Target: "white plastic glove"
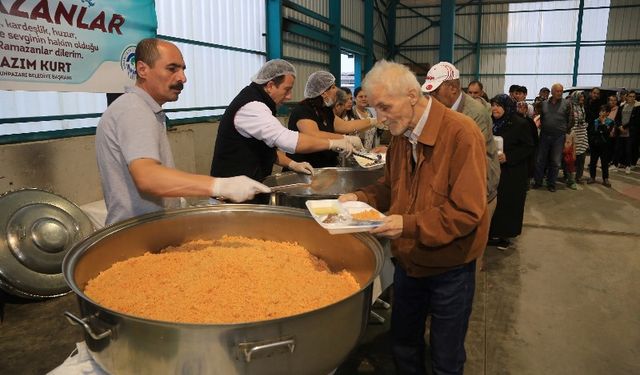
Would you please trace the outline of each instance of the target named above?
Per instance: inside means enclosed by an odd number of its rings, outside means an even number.
[[[353,150],[353,145],[345,138],[340,139],[330,139],[329,141],[331,151],[338,152],[341,156],[348,157],[352,154]]]
[[[300,162],[292,161],[288,164],[288,168],[298,173],[308,174],[312,175],[314,174],[314,170],[311,164],[307,162]]]
[[[344,138],[357,150],[362,150],[364,147],[361,140],[359,136],[345,135],[344,134]]]
[[[226,178],[215,178],[212,188],[212,196],[217,198],[230,200],[234,202],[241,202],[252,199],[258,193],[270,193],[271,189],[265,185],[262,184],[243,175],[244,176],[238,176]]]

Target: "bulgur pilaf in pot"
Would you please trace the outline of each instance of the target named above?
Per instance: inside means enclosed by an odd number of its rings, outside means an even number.
[[[218,240],[199,240],[164,249],[159,253],[148,253],[116,263],[88,282],[84,290],[85,294],[99,304],[111,310],[143,318],[171,322],[213,324],[230,324],[252,322],[286,317],[314,310],[341,300],[357,292],[361,286],[347,270],[334,273],[330,271],[326,263],[296,243],[263,240],[237,236],[226,236]]]

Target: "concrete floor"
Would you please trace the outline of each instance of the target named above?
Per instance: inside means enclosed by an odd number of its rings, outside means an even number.
[[[485,270],[479,273],[474,308],[466,344],[468,357],[464,373],[473,375],[486,374],[640,374],[640,169],[635,169],[630,176],[620,172],[611,172],[612,190],[599,184],[578,186],[578,192],[567,189],[560,184],[556,193],[539,190],[530,190],[527,202],[524,231],[511,248],[503,252],[489,246],[485,255]],[[77,311],[74,295],[41,302],[28,302],[3,295],[0,330],[0,374],[43,374],[60,364],[82,338],[80,329],[68,325],[61,313],[66,310]],[[388,321],[381,325],[370,324],[362,343],[338,370],[336,374],[394,374],[393,367],[388,350]],[[389,316],[390,310],[376,309],[383,316]]]

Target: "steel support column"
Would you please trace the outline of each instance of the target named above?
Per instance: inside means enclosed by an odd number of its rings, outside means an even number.
[[[364,47],[367,53],[363,56],[364,58],[363,71],[365,74],[372,68],[373,64],[374,47],[373,40],[373,33],[374,35],[373,25],[374,9],[373,0],[364,0]],[[356,72],[357,75],[360,75],[360,72]]]
[[[266,30],[267,28],[266,37],[267,60],[281,58],[283,53],[282,52],[282,0],[267,0],[266,3]]]
[[[341,7],[340,0],[329,0],[329,30],[331,38],[331,43],[329,57],[329,61],[330,71],[336,79],[336,85],[340,87],[341,75]]]
[[[362,70],[363,66],[362,63],[363,59],[361,55],[355,53],[354,58],[354,88],[358,87],[361,85],[362,77]]]
[[[441,12],[440,23],[440,38],[439,55],[440,61],[445,61],[453,63],[454,40],[455,28],[455,1],[442,1],[440,7]]]
[[[574,61],[572,82],[572,86],[577,86],[577,81],[579,69],[580,55],[580,50],[582,30],[584,11],[584,0],[580,0],[579,7],[578,19],[576,37],[574,57]]]

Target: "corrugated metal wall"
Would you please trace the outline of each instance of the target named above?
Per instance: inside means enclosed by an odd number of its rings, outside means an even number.
[[[440,29],[436,25],[417,35],[416,34],[430,25],[430,20],[437,23],[440,19],[440,7],[426,7],[413,10],[399,8],[397,14],[396,44],[399,44],[414,36],[411,40],[407,41],[399,51],[409,59],[397,56],[395,61],[411,64],[411,60],[424,66],[428,64],[432,65],[439,62],[439,51]],[[477,62],[470,43],[476,43],[478,32],[478,5],[471,4],[458,11],[455,20],[455,29],[457,35],[454,39],[454,63],[462,74],[461,82],[464,87],[476,77],[468,76],[475,73]],[[481,79],[485,90],[489,95],[503,92],[506,53],[505,49],[492,48],[481,50],[479,62]],[[508,14],[485,14],[481,22],[481,35],[480,42],[484,44],[503,44],[507,42],[508,24]],[[482,12],[487,13],[503,12],[508,11],[508,4],[483,5]],[[424,76],[420,73],[418,78],[420,82],[424,82]],[[416,16],[415,12],[419,12],[423,17]]]
[[[438,7],[420,8],[413,10],[400,7],[396,11],[396,45],[399,46],[399,52],[403,55],[410,59],[400,56],[395,60],[402,63],[409,63],[413,61],[421,65],[434,64],[438,62],[439,27],[433,26],[425,31],[421,31],[430,26],[429,19],[433,21],[438,21],[440,17],[440,11]],[[416,12],[424,16],[422,17],[418,16]]]
[[[640,45],[633,46],[607,46],[604,61],[604,73],[602,83],[603,86],[612,87],[623,87],[637,90],[640,89]],[[609,13],[609,25],[607,35],[607,40],[611,40],[640,39],[640,7],[626,8],[611,9]],[[611,5],[638,5],[638,0],[611,0]]]
[[[509,48],[510,60],[507,65],[507,49],[499,46],[507,43],[510,34],[512,41],[539,43],[544,42],[565,42],[574,40],[577,28],[577,10],[545,12],[535,11],[540,9],[577,8],[579,2],[575,0],[518,4],[518,8],[527,9],[531,12],[508,14],[509,4],[481,5],[482,13],[480,41],[483,45],[478,58],[473,49],[478,37],[478,16],[479,4],[469,4],[457,10],[455,21],[456,35],[455,40],[454,64],[461,70],[463,86],[472,79],[477,69],[486,92],[491,95],[503,92],[505,84],[526,83],[529,87],[529,98],[534,97],[540,87],[561,81],[566,87],[571,85],[574,60],[574,47],[543,47]],[[640,88],[640,48],[637,44],[640,37],[640,23],[628,21],[640,19],[640,3],[636,0],[585,0],[585,7],[597,7],[597,9],[584,9],[582,40],[592,42],[581,45],[577,84],[587,86],[600,84],[600,73],[604,73],[601,86]],[[399,7],[397,13],[396,43],[402,56],[396,56],[396,61],[412,65],[414,61],[423,65],[436,63],[439,59],[439,27],[432,27],[420,33],[429,23],[440,19],[440,7],[421,7],[410,10]],[[593,41],[603,40],[595,26],[604,21],[608,22],[607,40],[632,40],[631,45],[618,46],[608,45],[605,51]],[[536,77],[530,76],[536,69],[542,73]],[[506,72],[523,75],[504,75]],[[606,8],[609,4],[614,8],[610,10]],[[509,26],[510,15],[513,22]],[[605,65],[600,68],[602,59]],[[622,9],[615,6],[627,6]],[[537,34],[531,30],[540,30]]]
[[[293,91],[293,100],[297,101],[303,99],[304,86],[309,75],[318,70],[329,70],[329,56],[330,44],[319,42],[307,37],[287,32],[283,34],[283,55],[285,59],[289,59],[296,67],[298,74]],[[341,4],[341,38],[360,46],[364,46],[364,2],[360,0],[343,0]],[[330,28],[326,23],[304,14],[294,9],[288,8],[286,3],[283,13],[284,18],[294,20],[326,31]],[[329,19],[329,0],[293,0],[292,3],[312,11],[325,18]],[[383,28],[379,24],[378,14],[374,11],[374,40],[386,45]],[[375,57],[383,58],[387,48],[375,46]]]
[[[479,66],[480,80],[484,86],[484,90],[489,97],[503,92],[504,82],[505,79],[503,75],[506,69],[506,57],[507,51],[503,48],[496,48],[492,49],[482,49],[480,53]],[[508,5],[500,4],[483,6],[482,11],[490,14],[484,14],[481,23],[481,43],[503,44],[507,42],[508,18],[508,14],[491,14],[492,12],[502,12],[508,10]],[[475,65],[472,65],[468,73],[476,69]],[[464,80],[463,86],[472,79]]]
[[[291,62],[296,68],[297,72],[297,76],[292,93],[292,101],[299,101],[303,99],[304,87],[307,79],[311,73],[321,70],[329,70],[329,45],[303,36],[287,32],[283,32],[283,57]],[[315,19],[295,10],[286,7],[286,4],[282,12],[285,19],[292,19],[325,31],[329,31],[329,26],[324,22]],[[317,1],[311,0],[294,0],[290,2],[310,10],[326,18],[329,18],[329,5],[328,0]]]
[[[384,9],[376,9],[373,13],[373,26],[374,56],[374,61],[378,59],[383,59],[386,55],[388,50],[385,32],[388,22],[385,14]]]
[[[341,37],[356,44],[361,45],[365,44],[363,36],[364,32],[364,2],[361,0],[345,0],[341,2],[341,23],[343,26],[341,29]],[[351,31],[347,29],[355,30]]]
[[[291,0],[291,2],[327,18],[329,17],[329,4],[328,0]],[[283,17],[288,18],[292,18],[320,29],[327,31],[330,29],[327,24],[323,22],[286,7],[286,5],[283,11]]]

